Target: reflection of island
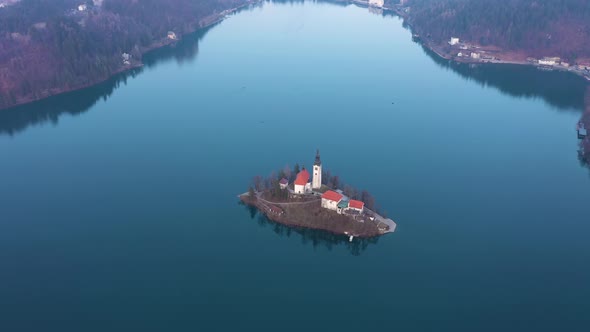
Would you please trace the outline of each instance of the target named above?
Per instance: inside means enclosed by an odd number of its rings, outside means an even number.
[[[187,61],[195,59],[198,53],[198,44],[210,29],[211,27],[186,36],[176,44],[163,47],[146,54],[143,59],[145,66],[127,71],[111,78],[104,82],[88,88],[47,98],[36,102],[0,111],[0,135],[14,135],[26,129],[30,126],[39,125],[49,122],[57,123],[60,117],[66,114],[78,115],[87,111],[101,99],[107,100],[121,84],[126,84],[128,78],[136,77],[147,67],[153,67],[162,62],[173,59],[179,62]]]
[[[252,206],[247,205],[240,201],[239,204],[245,207],[249,214],[251,219],[257,221],[258,225],[264,228],[270,228],[276,234],[282,237],[286,237],[299,236],[303,244],[307,244],[311,245],[315,248],[319,247],[323,247],[331,251],[333,248],[342,246],[353,255],[357,256],[367,249],[369,245],[378,243],[379,237],[367,238],[358,238],[351,242],[347,237],[313,229],[289,227],[273,221],[266,217],[266,215],[259,213],[257,208]]]

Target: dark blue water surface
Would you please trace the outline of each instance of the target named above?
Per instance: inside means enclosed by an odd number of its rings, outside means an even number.
[[[517,67],[467,67],[438,60],[413,41],[398,17],[372,14],[363,8],[322,3],[268,3],[239,12],[206,32],[200,32],[173,47],[149,54],[146,67],[89,89],[0,113],[0,331],[207,331],[294,330],[363,331],[371,328],[384,330],[471,331],[584,331],[590,324],[589,170],[579,165],[574,127],[582,113],[585,84],[578,77]],[[398,225],[398,231],[375,240],[350,242],[319,232],[291,230],[271,223],[238,204],[236,195],[246,190],[253,175],[266,175],[288,164],[312,164],[316,148],[321,149],[323,165],[352,185],[369,190]]]

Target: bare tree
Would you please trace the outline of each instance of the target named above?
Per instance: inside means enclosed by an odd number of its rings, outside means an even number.
[[[252,181],[253,185],[257,192],[258,191],[262,191],[263,189],[263,184],[264,180],[263,180],[262,176],[258,175],[256,177],[255,175]]]

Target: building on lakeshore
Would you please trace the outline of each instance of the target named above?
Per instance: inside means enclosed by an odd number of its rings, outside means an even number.
[[[471,58],[474,59],[480,59],[480,54],[476,52],[472,52],[471,54]]]
[[[459,38],[455,37],[451,37],[450,42],[449,40],[449,44],[453,46],[454,45],[455,45],[459,44],[460,40]]]
[[[322,185],[322,166],[320,157],[319,148],[316,153],[316,156],[313,168],[312,189],[320,189]]]
[[[176,36],[175,32],[171,31],[169,31],[167,35],[167,38],[171,40],[177,40],[177,34]]]
[[[294,184],[294,193],[297,194],[307,194],[311,192],[311,183],[309,182],[310,176],[309,172],[304,168],[297,174]]]
[[[279,182],[280,189],[286,189],[289,183],[289,182],[286,178],[282,178]]]
[[[544,57],[544,58],[539,60],[538,63],[539,65],[552,66],[553,66],[560,63],[561,61],[562,60],[558,57]]]
[[[335,211],[338,211],[338,203],[343,199],[343,195],[331,190],[330,190],[321,195],[321,206],[324,208]]]
[[[339,203],[337,205],[337,211],[339,214],[343,214],[346,209],[348,208],[348,204],[349,202],[347,198],[345,197],[343,197]]]
[[[368,0],[369,6],[382,8],[384,5],[384,0]]]
[[[348,203],[348,209],[355,211],[357,211],[361,214],[364,210],[364,202],[356,200],[350,200]]]

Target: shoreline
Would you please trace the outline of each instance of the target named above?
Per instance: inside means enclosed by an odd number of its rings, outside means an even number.
[[[559,71],[573,74],[584,79],[590,84],[590,72],[586,73],[576,69],[563,67],[552,66],[548,68],[543,67],[525,60],[503,60],[499,58],[491,59],[474,59],[467,57],[460,57],[454,56],[442,50],[442,46],[426,40],[420,36],[418,44],[431,51],[442,59],[453,61],[457,63],[474,64],[496,64],[500,65],[505,64],[534,67],[540,70]],[[86,83],[70,87],[61,87],[48,89],[36,96],[30,96],[21,98],[14,104],[7,106],[0,106],[0,112],[46,99],[68,93],[86,89],[102,83],[118,75],[143,67],[144,63],[141,61],[136,61],[128,65],[124,65],[113,72],[95,79]],[[190,32],[180,35],[175,40],[166,38],[155,41],[149,46],[142,49],[141,52],[142,57],[152,51],[168,46],[172,45],[182,40],[183,37],[211,27],[223,21],[226,16],[246,7],[262,2],[264,0],[251,0],[236,7],[230,8],[219,13],[206,16],[197,22],[193,22],[193,27]],[[383,12],[389,12],[403,19],[405,24],[409,27],[410,34],[414,33],[414,28],[408,21],[408,16],[402,11],[402,7],[382,7]],[[368,1],[356,0],[328,0],[328,2],[345,3],[369,7]],[[506,50],[494,50],[499,55],[505,55]],[[484,52],[490,51],[477,45]]]
[[[70,87],[62,87],[50,88],[38,94],[42,96],[30,96],[21,98],[15,103],[6,107],[0,106],[0,112],[12,109],[21,106],[34,103],[45,99],[73,92],[83,90],[101,84],[118,75],[141,68],[145,65],[142,61],[137,61],[127,65],[123,65],[113,72],[94,79],[88,82]],[[178,34],[178,38],[174,40],[166,38],[154,41],[151,45],[146,47],[141,50],[142,57],[155,50],[172,45],[181,41],[184,36],[191,35],[199,31],[212,27],[221,22],[229,15],[243,8],[259,3],[264,0],[250,0],[238,6],[227,9],[217,14],[213,14],[206,16],[201,19],[191,23],[191,27],[190,31],[182,35]]]
[[[254,208],[268,219],[273,222],[289,227],[305,229],[310,229],[324,231],[335,235],[358,238],[373,238],[385,235],[386,234],[395,232],[395,224],[387,230],[381,230],[377,223],[371,231],[366,230],[361,231],[358,229],[351,231],[342,231],[342,229],[331,228],[321,223],[314,223],[306,224],[291,220],[285,216],[285,213],[280,214],[274,213],[267,205],[265,209],[264,203],[260,203],[259,199],[252,199],[248,197],[248,193],[238,195],[239,200],[244,204]],[[268,202],[275,208],[280,205],[284,205],[289,203],[278,203]],[[319,200],[313,200],[303,204],[310,204],[319,203]],[[338,226],[342,226],[338,222]],[[357,223],[357,220],[352,222]]]
[[[416,42],[427,49],[431,51],[441,58],[446,60],[453,61],[457,63],[474,64],[480,64],[484,65],[489,64],[496,64],[501,65],[505,64],[534,67],[539,70],[558,71],[570,73],[582,78],[586,80],[590,85],[590,72],[585,72],[572,68],[574,67],[550,66],[549,69],[526,60],[502,59],[494,57],[494,59],[476,59],[469,57],[462,57],[454,56],[442,50],[445,45],[434,44],[433,41],[429,41],[420,36]],[[392,13],[403,19],[405,24],[409,27],[409,30],[412,35],[415,33],[415,29],[412,24],[408,21],[408,15],[402,11],[403,7],[382,7],[383,11]],[[493,52],[498,56],[506,57],[507,50],[500,49],[492,50],[494,46],[487,48],[473,44],[475,48],[487,53]],[[341,2],[347,2],[357,4],[361,1],[357,0],[345,0]],[[456,50],[459,52],[462,50]]]

